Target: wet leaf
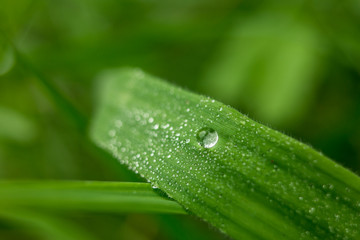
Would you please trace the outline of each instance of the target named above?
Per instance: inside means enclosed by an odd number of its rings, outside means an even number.
[[[359,237],[360,221],[360,178],[306,145],[287,136],[258,123],[248,118],[234,109],[212,99],[194,94],[176,87],[136,69],[115,69],[103,73],[98,79],[96,90],[98,94],[97,107],[91,129],[91,137],[97,144],[111,153],[121,162],[150,181],[153,186],[161,189],[190,211],[218,228],[235,239],[348,239]]]

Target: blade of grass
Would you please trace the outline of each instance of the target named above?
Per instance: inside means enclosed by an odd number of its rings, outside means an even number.
[[[179,204],[164,196],[159,195],[148,183],[105,182],[81,181],[0,181],[0,204],[1,208],[13,207],[40,208],[79,211],[106,212],[114,213],[135,212],[185,214],[185,212]]]
[[[135,69],[117,69],[104,72],[98,79],[98,107],[91,129],[91,135],[94,141],[136,172],[164,191],[189,210],[234,238],[239,239],[317,239],[354,238],[359,237],[360,221],[360,178],[308,146],[248,118],[237,111],[214,100],[185,91]]]

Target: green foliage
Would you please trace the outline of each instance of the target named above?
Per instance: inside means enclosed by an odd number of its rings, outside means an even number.
[[[4,219],[16,225],[20,225],[31,236],[35,236],[41,239],[56,240],[76,240],[80,239],[87,240],[93,240],[97,239],[92,236],[85,230],[78,226],[74,223],[67,220],[67,221],[57,217],[47,215],[38,211],[31,211],[24,209],[17,209],[8,208],[6,209],[0,209],[0,219]]]
[[[276,125],[287,124],[294,124],[300,119],[312,93],[313,89],[317,86],[315,76],[321,63],[319,59],[319,42],[317,34],[312,26],[300,21],[288,13],[279,13],[275,18],[271,12],[265,11],[244,19],[244,17],[240,18],[216,60],[206,73],[202,83],[202,88],[206,90],[209,95],[226,102],[235,107],[239,100],[258,117],[266,122],[270,122]],[[225,83],[218,79],[226,79]]]
[[[355,238],[359,236],[360,218],[360,178],[306,145],[269,128],[253,121],[231,108],[214,100],[184,91],[135,69],[121,69],[104,72],[98,79],[98,105],[91,133],[95,142],[112,153],[115,157],[158,187],[191,211],[236,239],[298,239],[302,238],[323,239]]]
[[[23,142],[27,142],[31,141],[35,138],[37,130],[36,127],[32,121],[21,115],[21,114],[10,109],[4,108],[0,106],[0,125],[7,127],[0,128],[0,141],[8,141]]]
[[[13,67],[15,60],[13,50],[9,43],[4,37],[2,32],[0,30],[0,76],[5,74]]]
[[[176,202],[167,200],[166,197],[161,197],[146,183],[107,182],[93,182],[89,181],[83,182],[65,181],[45,181],[47,182],[40,181],[36,182],[32,181],[20,181],[3,182],[0,182],[1,187],[0,192],[1,197],[0,202],[1,207],[24,208],[32,208],[41,209],[43,208],[57,210],[81,210],[83,211],[119,213],[130,212],[145,212],[166,213],[183,214],[184,212],[180,206]]]
[[[191,216],[182,214],[168,215],[123,213],[100,210],[101,199],[91,197],[94,208],[99,207],[99,211],[75,211],[49,199],[45,202],[40,199],[43,193],[59,194],[58,189],[50,190],[63,183],[52,180],[85,180],[120,182],[146,181],[128,169],[110,154],[95,146],[88,138],[88,123],[92,120],[98,84],[94,86],[94,78],[101,70],[123,66],[136,66],[194,92],[205,94],[223,102],[258,120],[312,145],[357,174],[360,170],[360,87],[359,83],[360,61],[359,0],[336,1],[278,0],[255,1],[215,0],[188,1],[178,0],[169,1],[115,0],[102,1],[88,0],[0,0],[0,178],[10,184],[9,180],[34,179],[26,194],[16,196],[26,199],[37,194],[44,207],[32,205],[21,207],[0,207],[0,239],[142,239],[202,239],[211,240],[228,239],[215,229]],[[203,146],[211,146],[217,137],[209,129],[198,136],[203,142]],[[220,135],[216,146],[222,146],[224,137]],[[98,189],[89,189],[88,195],[99,193]],[[3,184],[6,194],[14,194]],[[0,199],[6,199],[3,191]],[[19,189],[23,186],[12,183]],[[74,197],[82,195],[80,190]],[[50,180],[49,184],[39,181]],[[43,184],[49,187],[35,187]]]

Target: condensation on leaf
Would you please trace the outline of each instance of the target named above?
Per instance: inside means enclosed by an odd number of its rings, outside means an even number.
[[[96,143],[113,154],[121,162],[146,179],[192,212],[234,238],[241,239],[353,239],[359,233],[360,221],[359,187],[360,181],[356,176],[312,149],[308,146],[256,122],[229,107],[210,98],[199,96],[177,88],[135,69],[106,71],[99,78],[100,86],[100,101],[91,130],[92,137]],[[345,181],[340,176],[345,176],[352,181]],[[121,128],[115,122],[121,121]]]

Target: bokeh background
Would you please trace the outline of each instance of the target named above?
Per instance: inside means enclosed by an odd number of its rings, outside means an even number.
[[[144,181],[113,160],[104,156],[91,146],[84,136],[54,102],[37,79],[39,74],[51,81],[90,121],[94,102],[94,77],[104,69],[125,66],[135,66],[194,92],[210,96],[232,106],[254,119],[307,143],[356,173],[360,174],[360,1],[311,0],[246,0],[240,1],[224,0],[119,0],[0,0],[0,179],[61,179],[127,181]],[[76,222],[98,239],[225,239],[227,238],[194,217],[187,216],[151,215],[137,214],[111,215],[87,213],[63,213],[63,218]],[[37,239],[35,231],[20,226],[0,218],[0,239]],[[17,52],[33,67],[24,67],[24,61],[19,59]]]

